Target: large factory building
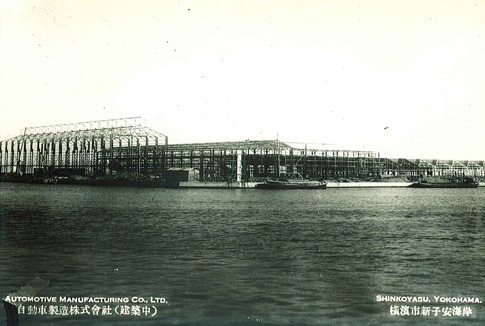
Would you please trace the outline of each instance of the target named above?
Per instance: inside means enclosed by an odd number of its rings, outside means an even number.
[[[408,159],[403,158],[395,159],[381,157],[378,152],[368,151],[313,148],[311,144],[295,144],[277,140],[250,140],[235,142],[200,143],[190,144],[169,144],[168,137],[147,127],[140,117],[26,128],[21,135],[0,142],[0,171],[2,175],[37,175],[93,177],[152,178],[164,179],[168,171],[195,171],[198,179],[205,182],[216,181],[257,181],[283,174],[296,172],[309,179],[319,180],[349,178],[384,178],[392,176],[405,178],[419,175],[448,176],[468,176],[481,177],[485,176],[484,161],[468,161]]]

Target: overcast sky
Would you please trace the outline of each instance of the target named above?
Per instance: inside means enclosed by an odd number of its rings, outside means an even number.
[[[167,0],[163,1],[87,0],[82,1],[2,0],[0,6],[0,134],[1,140],[18,135],[23,127],[138,116],[146,118],[148,126],[169,136],[169,143],[271,139],[332,144],[335,148],[376,150],[389,157],[485,160],[485,1],[353,1],[329,0],[307,1],[203,1]]]

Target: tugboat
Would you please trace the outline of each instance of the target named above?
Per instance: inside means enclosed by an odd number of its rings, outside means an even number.
[[[462,180],[452,179],[448,181],[436,182],[437,181],[429,182],[425,179],[420,178],[419,182],[411,184],[409,187],[418,188],[477,188],[479,184],[472,178],[465,178]]]

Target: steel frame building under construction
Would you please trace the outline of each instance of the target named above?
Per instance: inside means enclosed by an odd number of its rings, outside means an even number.
[[[1,173],[32,174],[81,175],[101,176],[106,174],[106,170],[113,173],[122,169],[118,164],[124,164],[124,172],[140,175],[157,174],[161,175],[164,169],[164,163],[158,150],[168,143],[168,138],[164,135],[146,127],[144,120],[139,117],[97,121],[26,128],[23,134],[8,140],[0,142],[0,161]],[[149,145],[153,150],[148,152]]]
[[[143,119],[139,117],[25,128],[22,135],[0,142],[0,174],[5,175],[32,175],[139,178],[163,178],[167,170],[173,168],[198,169],[199,181],[255,181],[287,173],[298,173],[307,178],[319,180],[325,179],[383,177],[390,176],[406,177],[423,175],[446,176],[468,176],[481,177],[485,176],[484,161],[417,160],[381,158],[379,152],[332,149],[313,149],[310,144],[299,148],[277,140],[181,144],[168,145],[168,137],[147,127]]]

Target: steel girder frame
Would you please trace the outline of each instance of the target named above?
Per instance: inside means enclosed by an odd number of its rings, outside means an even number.
[[[245,181],[276,176],[281,173],[297,172],[306,177],[316,179],[375,176],[383,174],[401,175],[438,174],[448,175],[455,173],[478,176],[484,176],[484,161],[455,161],[395,159],[381,158],[378,152],[327,149],[295,148],[282,141],[274,140],[183,144],[169,145],[166,136],[146,127],[143,120],[139,117],[122,119],[104,120],[71,124],[26,128],[23,135],[0,142],[0,173],[23,173],[32,174],[38,169],[42,171],[74,173],[95,174],[113,174],[117,167],[127,173],[137,175],[162,175],[168,167],[192,167],[198,169],[202,180],[223,181],[236,179],[238,155],[242,166],[242,176]]]
[[[111,173],[113,169],[107,169],[110,162],[117,159],[121,159],[122,147],[136,144],[138,151],[132,152],[124,159],[136,164],[135,171],[140,174],[147,172],[155,159],[156,163],[158,158],[153,158],[150,163],[146,153],[149,145],[158,145],[161,139],[167,146],[168,138],[164,135],[146,127],[143,119],[139,117],[129,118],[104,120],[78,123],[25,128],[24,134],[4,141],[0,142],[0,173],[9,173],[32,174],[36,172],[47,173],[92,174],[105,174],[107,170]]]
[[[442,160],[436,159],[430,160],[422,159],[418,159],[414,161],[418,167],[419,173],[423,175],[431,176],[452,177],[471,176],[476,177],[485,176],[485,171],[483,161],[469,161],[447,160]]]
[[[478,177],[482,177],[485,176],[484,163],[484,161],[462,161],[463,163],[467,168],[466,172],[468,176]]]
[[[232,155],[238,151],[243,155],[243,177],[245,181],[276,176],[280,172],[297,172],[306,177],[316,179],[324,178],[357,177],[362,177],[384,175],[391,175],[404,177],[413,176],[418,176],[425,173],[429,175],[441,175],[460,174],[479,176],[484,176],[484,166],[483,161],[461,161],[419,160],[381,158],[378,152],[367,151],[304,149],[292,147],[285,143],[274,139],[267,141],[255,141],[206,143],[170,145],[168,154],[170,158],[169,165],[173,167],[193,167],[202,171],[201,176],[206,176],[206,180],[215,180],[224,179],[225,175],[219,175],[223,160],[227,161],[233,159],[233,156],[222,155],[220,151],[231,151]],[[438,173],[439,169],[447,173]],[[233,166],[226,164],[228,169]],[[182,154],[186,151],[191,154]],[[197,164],[188,163],[197,161]]]
[[[201,180],[208,181],[225,181],[236,178],[236,170],[235,163],[237,159],[237,155],[241,155],[242,167],[242,177],[244,181],[252,181],[275,176],[279,174],[297,172],[303,176],[314,179],[324,179],[328,177],[334,177],[363,176],[369,173],[378,174],[380,158],[378,153],[367,151],[304,149],[294,148],[283,142],[276,140],[252,141],[247,140],[242,142],[229,142],[182,144],[171,145],[167,146],[168,166],[176,168],[189,167],[198,169]]]
[[[243,180],[247,181],[259,173],[257,169],[259,163],[254,161],[254,157],[264,157],[265,161],[262,165],[267,169],[273,170],[276,165],[274,160],[277,156],[278,150],[282,151],[292,148],[285,143],[274,140],[269,140],[257,141],[245,140],[247,141],[231,142],[200,143],[168,145],[167,149],[167,163],[168,167],[191,167],[199,170],[199,177],[201,181],[232,181],[237,179],[237,164],[238,154],[241,158]]]

